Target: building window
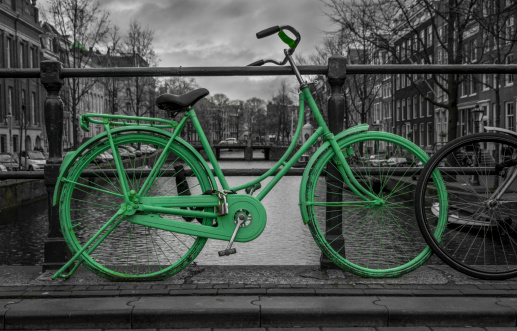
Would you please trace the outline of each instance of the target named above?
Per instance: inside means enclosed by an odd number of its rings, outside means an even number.
[[[411,119],[412,109],[412,98],[407,98],[407,119]]]
[[[29,119],[25,116],[27,116],[26,94],[25,90],[22,90],[21,93],[21,105],[20,109],[21,115],[22,125],[24,125],[26,123],[30,123],[30,119]]]
[[[513,102],[508,102],[505,104],[506,112],[506,129],[513,131],[515,130],[515,121],[514,106]]]
[[[432,116],[432,105],[430,101],[428,100],[427,99],[426,105],[427,103],[427,117]],[[430,99],[431,97],[431,92],[428,92],[427,95],[428,99]]]
[[[510,86],[513,85],[513,74],[509,73],[511,74],[505,74],[505,84],[506,86]],[[513,62],[513,54],[509,54],[506,59],[506,64],[512,64]]]
[[[24,46],[25,45],[21,44],[19,46],[19,67],[21,68],[25,67],[24,58]]]
[[[12,63],[11,59],[12,53],[12,43],[11,39],[7,38],[6,45],[6,68],[11,68]]]
[[[7,105],[7,106],[8,115],[13,115],[13,100],[14,102],[13,95],[13,87],[8,87]]]
[[[399,121],[400,119],[401,110],[400,106],[400,102],[398,99],[396,102],[396,120]]]
[[[514,26],[514,16],[510,16],[507,20],[505,26],[505,30],[506,36],[505,34],[507,44],[511,44],[515,38],[514,33],[515,33]]]
[[[471,62],[477,62],[477,40],[475,39],[470,41],[470,52]]]
[[[489,74],[485,73],[483,73],[482,76],[482,90],[485,91],[489,90],[490,78]]]
[[[433,46],[432,45],[433,40],[432,42],[433,37],[432,26],[428,26],[430,27],[427,27],[427,47]]]
[[[3,153],[7,153],[7,135],[0,135],[0,152]]]
[[[418,98],[415,94],[415,96],[413,96],[413,118],[418,118],[418,114],[419,110],[418,108],[419,108]]]
[[[30,108],[30,113],[31,113],[30,117],[32,120],[32,124],[36,125],[39,121],[36,120],[37,113],[35,108],[37,103],[36,102],[36,93],[34,92],[33,91],[31,95]]]
[[[468,78],[469,87],[470,93],[471,96],[477,94],[476,80],[473,75],[469,75]]]
[[[426,137],[427,135],[426,143],[427,141],[427,146],[431,146],[432,145],[432,141],[433,139],[431,135],[432,135],[433,131],[432,123],[430,122],[428,122],[427,124]]]
[[[29,68],[33,68],[34,67],[33,62],[34,64],[33,53],[34,50],[31,46],[28,51],[28,55],[29,57],[28,62],[28,66]]]
[[[12,147],[13,153],[17,153],[18,151],[18,135],[13,135],[13,145]]]
[[[414,125],[413,123],[412,140],[413,142],[418,145],[419,143],[418,139],[417,141],[418,133],[417,135],[418,129],[418,125],[415,123]]]
[[[420,113],[420,118],[425,117],[425,98],[421,95],[419,96],[420,100],[420,109],[419,107]]]
[[[401,120],[405,120],[406,112],[406,100],[404,99],[403,98],[402,103],[401,116]]]
[[[420,123],[419,134],[419,143],[421,147],[424,147],[426,145],[425,142],[425,125],[424,123]]]

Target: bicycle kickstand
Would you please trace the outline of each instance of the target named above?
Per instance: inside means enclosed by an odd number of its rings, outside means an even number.
[[[219,256],[226,256],[237,253],[235,248],[231,248],[232,246],[237,233],[246,219],[245,215],[238,215],[236,227],[234,231],[230,241],[226,249],[218,252]]]

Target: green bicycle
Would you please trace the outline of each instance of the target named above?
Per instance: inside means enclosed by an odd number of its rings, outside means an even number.
[[[72,152],[67,153],[62,165],[54,196],[54,203],[59,205],[62,232],[73,256],[53,277],[69,277],[81,264],[100,276],[119,281],[140,281],[162,279],[179,272],[192,262],[201,251],[208,238],[230,242],[218,255],[224,256],[236,253],[233,242],[249,242],[258,237],[266,226],[266,211],[261,201],[297,161],[315,144],[322,142],[309,161],[304,172],[299,195],[302,219],[308,226],[319,247],[337,266],[356,274],[369,277],[395,277],[416,269],[430,256],[431,251],[422,239],[417,226],[413,202],[415,182],[411,177],[419,168],[414,165],[428,162],[427,154],[410,141],[393,134],[375,131],[369,133],[367,124],[358,125],[335,135],[331,133],[310,92],[309,85],[302,78],[291,57],[300,41],[300,33],[290,26],[275,26],[257,33],[257,39],[277,34],[288,46],[283,61],[261,60],[250,65],[269,63],[283,65],[289,62],[300,84],[298,124],[292,142],[285,153],[272,168],[251,182],[233,187],[229,187],[192,106],[210,92],[202,88],[180,96],[168,94],[159,96],[156,103],[172,116],[183,115],[179,122],[164,119],[97,114],[84,114],[80,120],[81,127],[88,131],[91,123],[104,125],[105,130]],[[198,151],[179,136],[187,121],[191,122],[213,168],[213,172]],[[306,102],[311,110],[318,125],[313,135],[295,152],[295,147],[304,124]],[[114,161],[101,163],[104,153],[111,153]],[[407,161],[403,165],[391,161],[387,154]],[[276,173],[271,181],[261,189],[261,182]],[[284,31],[289,31],[295,38],[288,36]]]

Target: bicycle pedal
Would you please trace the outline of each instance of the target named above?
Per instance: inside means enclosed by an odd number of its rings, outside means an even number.
[[[236,252],[236,248],[232,248],[230,249],[226,249],[218,252],[219,256],[227,256],[233,254],[237,253]]]

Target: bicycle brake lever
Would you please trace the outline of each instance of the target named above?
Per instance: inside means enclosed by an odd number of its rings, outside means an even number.
[[[261,59],[262,60],[259,60],[247,65],[248,66],[261,66],[266,63],[265,61]]]

